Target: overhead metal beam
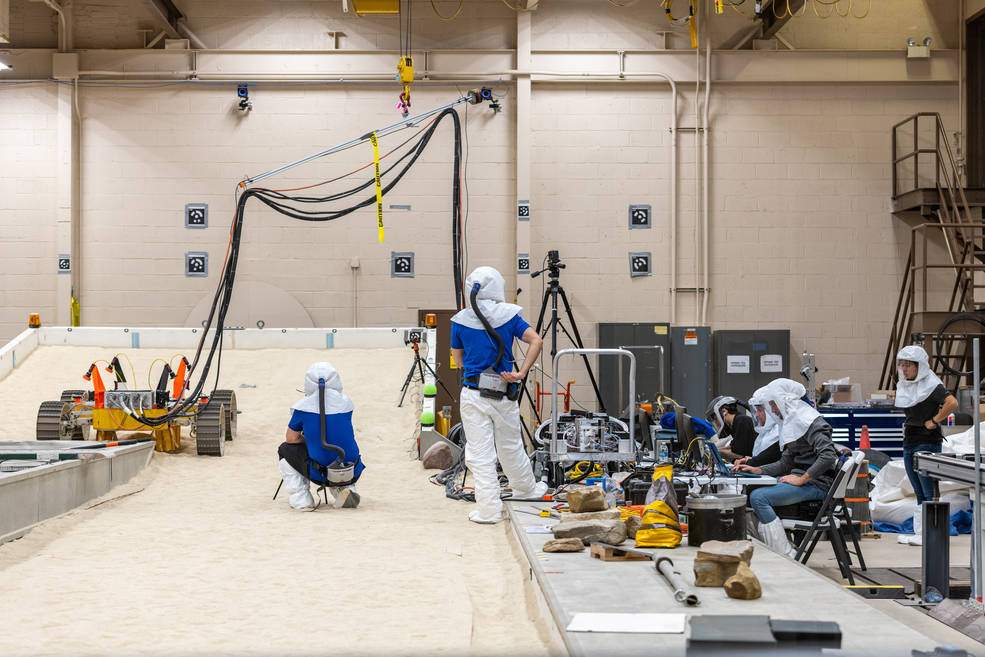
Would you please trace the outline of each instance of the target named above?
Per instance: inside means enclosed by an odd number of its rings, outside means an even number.
[[[144,0],[144,3],[148,10],[164,30],[167,36],[171,38],[183,38],[178,29],[178,21],[183,18],[183,14],[178,9],[170,0]]]
[[[771,38],[796,14],[804,8],[807,0],[772,0],[764,4],[761,17],[763,28],[762,39],[767,39]],[[773,11],[779,7],[781,1],[783,3],[783,7],[782,11]],[[782,16],[778,18],[778,13]]]
[[[10,43],[10,32],[9,28],[10,24],[9,19],[9,0],[0,0],[0,43]]]

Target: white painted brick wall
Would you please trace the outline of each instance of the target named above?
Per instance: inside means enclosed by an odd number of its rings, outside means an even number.
[[[0,88],[0,154],[0,280],[0,343],[4,343],[27,327],[28,315],[35,312],[40,313],[44,322],[53,323],[55,307],[56,252],[55,237],[56,185],[54,165],[56,154],[56,131],[53,119],[56,107],[57,91],[52,84]]]

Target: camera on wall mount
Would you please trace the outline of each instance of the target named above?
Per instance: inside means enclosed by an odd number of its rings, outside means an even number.
[[[502,107],[494,95],[492,89],[488,87],[481,87],[480,89],[474,90],[470,90],[467,94],[468,102],[471,104],[479,104],[483,102],[489,102],[490,109],[497,113],[501,111]]]
[[[239,100],[238,107],[239,111],[244,112],[248,112],[252,110],[253,104],[249,97],[249,90],[247,84],[239,84],[237,87],[237,96]]]

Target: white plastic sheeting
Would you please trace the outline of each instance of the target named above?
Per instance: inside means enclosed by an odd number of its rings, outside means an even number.
[[[885,465],[875,476],[873,480],[874,487],[870,493],[870,509],[873,522],[886,522],[900,525],[907,519],[912,517],[916,504],[916,498],[909,480],[902,460],[893,460]],[[940,482],[941,500],[951,504],[950,513],[971,508],[967,486],[951,482]]]

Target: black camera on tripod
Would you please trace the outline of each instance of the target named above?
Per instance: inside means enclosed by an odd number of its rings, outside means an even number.
[[[549,250],[547,256],[547,266],[546,268],[531,274],[531,278],[535,278],[545,271],[547,271],[550,278],[555,280],[559,278],[560,274],[560,269],[566,268],[566,265],[562,263],[559,255],[559,251],[555,250]]]

